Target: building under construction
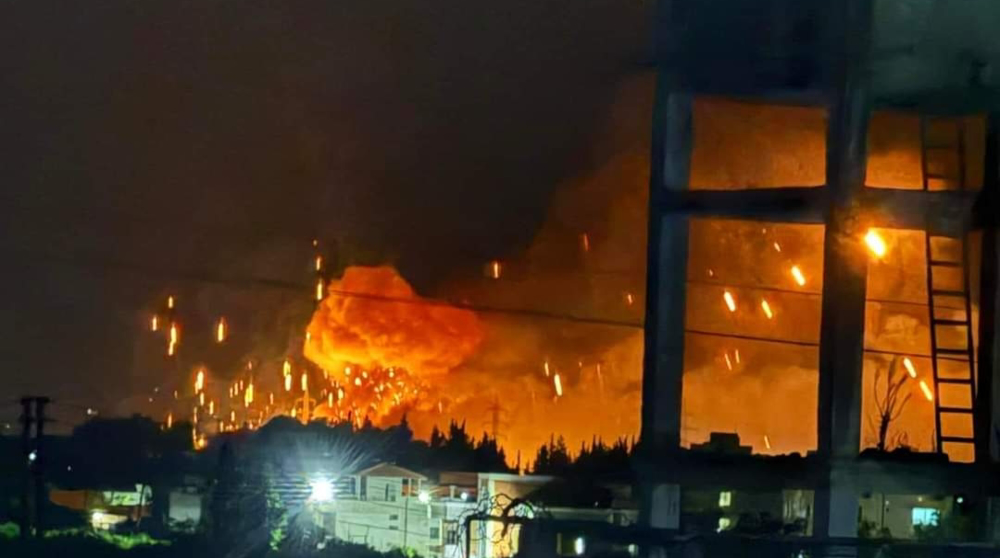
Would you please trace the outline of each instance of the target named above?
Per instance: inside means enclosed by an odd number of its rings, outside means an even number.
[[[994,497],[999,495],[997,390],[998,217],[1000,102],[1000,6],[987,0],[763,0],[661,0],[657,13],[657,86],[653,119],[645,356],[639,477],[644,525],[660,532],[691,531],[695,525],[689,513],[701,493],[719,494],[718,508],[726,508],[740,491],[786,493],[801,496],[802,536],[839,541],[862,536],[873,515],[880,531],[893,499],[948,501],[947,512],[968,509],[975,525],[959,537],[993,540]],[[688,432],[722,416],[761,413],[751,385],[739,400],[720,392],[711,403],[690,401],[684,384],[730,375],[749,365],[773,367],[776,380],[801,373],[805,387],[766,404],[788,410],[783,419],[804,429],[793,456],[775,456],[767,426],[740,435],[754,453],[696,450]],[[742,124],[731,134],[705,136],[713,114],[733,110]],[[944,508],[912,507],[912,529],[938,527]],[[869,149],[889,137],[905,147],[895,151]],[[797,133],[812,126],[826,130],[815,143]],[[719,153],[741,155],[737,161],[720,160]],[[716,531],[733,525],[721,516]],[[716,418],[698,416],[709,405]]]

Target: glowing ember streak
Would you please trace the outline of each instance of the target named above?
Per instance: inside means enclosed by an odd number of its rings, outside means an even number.
[[[274,396],[273,392],[270,392],[269,395],[269,405],[273,405],[274,403]]]
[[[780,253],[781,251],[781,247],[779,243],[775,241],[773,244],[774,249],[778,252]]]
[[[738,365],[741,362],[740,353],[738,349],[735,349],[734,351],[735,361]]]
[[[768,435],[765,434],[764,436],[764,440],[766,448],[766,449],[770,450],[771,448],[771,444]]]
[[[632,306],[634,302],[634,297],[632,293],[628,291],[625,295],[625,301],[628,306]]]
[[[151,331],[155,332],[159,330],[158,325],[159,319],[158,321],[158,316],[154,314],[151,318],[150,327]]]
[[[887,249],[885,242],[879,234],[873,229],[869,229],[864,238],[865,241],[871,251],[877,258],[881,258],[885,256]]]
[[[791,267],[790,271],[795,281],[799,286],[803,286],[806,284],[806,280],[799,266],[795,265]]]
[[[933,401],[933,394],[931,390],[925,381],[921,380],[919,383],[920,387],[924,394],[925,398],[929,401]]]
[[[200,393],[199,394],[199,405],[204,406],[205,404],[205,394],[206,393],[202,392]]]
[[[350,366],[348,366],[344,368],[344,371],[345,375],[349,376],[352,374],[352,370]]]
[[[543,365],[544,373],[546,377],[550,377],[550,366],[548,361],[546,360]]]
[[[209,406],[208,411],[210,416],[214,416],[215,412],[215,404],[214,400],[213,400],[209,402]]]
[[[724,353],[724,359],[728,370],[731,371],[733,370],[733,366],[730,358],[728,354],[729,353]]]
[[[216,328],[216,341],[220,343],[224,342],[227,337],[228,329],[226,321],[224,317],[220,317],[217,323]]]
[[[313,247],[317,247],[318,245],[318,239],[313,239],[312,241],[312,245]]]
[[[322,301],[324,294],[324,283],[322,278],[317,280],[315,292],[315,301]]]
[[[249,407],[249,406],[254,400],[254,386],[251,382],[247,387],[246,391],[244,393],[244,403],[245,407]]]
[[[560,376],[557,372],[553,377],[554,386],[556,391],[557,396],[563,396],[563,390]]]
[[[344,391],[342,388],[338,388],[337,393],[337,397],[338,401],[343,399],[344,397]]]
[[[307,391],[308,389],[308,379],[306,373],[302,373],[301,378],[301,387],[302,391]]]
[[[501,265],[499,261],[494,260],[489,263],[489,269],[490,277],[494,279],[499,279],[501,274]]]
[[[584,252],[589,252],[590,248],[589,235],[586,233],[582,233],[580,236],[581,242],[581,246]]]
[[[168,309],[173,309],[175,304],[175,301],[174,296],[170,295],[167,299],[167,305]]]
[[[284,376],[287,376],[291,374],[291,364],[289,360],[287,359],[286,358],[283,362],[282,368],[282,372]]]
[[[195,392],[200,392],[204,389],[205,379],[205,373],[203,369],[199,369],[196,375],[194,386]]]
[[[917,375],[915,368],[912,362],[908,357],[904,357],[903,362],[905,368],[910,377],[916,379]]]
[[[355,377],[355,382],[354,382],[356,386],[361,386],[362,382],[360,377]]]
[[[328,395],[327,401],[328,407],[332,408],[334,404],[333,394],[331,391]]]
[[[168,413],[166,421],[166,428],[168,429],[172,428],[173,424],[173,419],[172,412]]]
[[[730,291],[726,290],[724,293],[724,301],[730,312],[735,312],[737,308],[735,299]]]
[[[235,422],[236,418],[235,411],[233,410],[230,415],[230,422],[236,423]]]
[[[290,374],[284,376],[284,387],[286,392],[287,392],[291,391],[292,383],[292,379]]]
[[[317,272],[322,270],[322,256],[318,255],[317,254],[314,261],[315,265],[315,269]]]
[[[761,306],[765,314],[768,319],[773,319],[773,312],[769,304],[766,299],[762,299]]]

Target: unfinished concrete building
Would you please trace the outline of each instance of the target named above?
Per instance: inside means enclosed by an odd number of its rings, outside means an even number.
[[[1000,344],[997,327],[1000,91],[1000,6],[989,0],[714,0],[661,0],[657,17],[658,78],[653,124],[645,358],[639,479],[645,525],[662,531],[685,530],[684,495],[709,490],[724,492],[747,490],[807,495],[805,535],[825,539],[856,538],[868,502],[880,494],[883,517],[887,495],[961,495],[978,505],[977,537],[990,537],[990,496],[999,495],[997,373]],[[738,374],[741,366],[771,367],[775,379],[798,373],[804,382],[773,400],[758,386],[713,395],[711,401],[693,401],[684,394],[686,382],[718,382],[714,374]],[[760,423],[739,435],[754,454],[726,457],[688,449],[742,414],[759,413],[760,405],[788,407],[781,426]],[[740,129],[722,135],[710,120],[721,112],[739,115]],[[869,150],[887,138],[903,139],[904,149]],[[726,161],[719,155],[743,151],[740,161]],[[795,453],[795,458],[762,455]]]

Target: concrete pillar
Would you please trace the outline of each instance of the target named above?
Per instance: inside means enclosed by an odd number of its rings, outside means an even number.
[[[979,285],[979,339],[975,422],[976,462],[984,462],[1000,459],[1000,440],[997,435],[1000,429],[1000,382],[995,381],[997,372],[1000,368],[1000,330],[997,326],[997,320],[1000,315],[1000,230],[997,225],[997,216],[1000,210],[1000,114],[994,113],[989,116],[987,131],[982,204],[986,207],[980,212],[988,219],[983,225]]]
[[[819,360],[818,453],[827,459],[829,470],[828,482],[817,488],[815,517],[816,536],[855,537],[857,530],[857,490],[848,473],[859,451],[861,427],[861,398],[867,271],[868,256],[862,240],[867,225],[857,210],[857,200],[865,185],[868,127],[871,111],[871,100],[868,63],[871,45],[873,0],[842,0],[834,9],[830,26],[831,51],[836,55],[832,62],[831,89],[827,134],[826,189],[828,201],[824,247],[824,277]]]

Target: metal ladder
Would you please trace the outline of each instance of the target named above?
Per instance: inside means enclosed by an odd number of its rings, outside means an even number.
[[[925,236],[927,268],[927,282],[934,392],[936,449],[938,453],[945,453],[947,448],[961,449],[965,456],[974,456],[975,367],[967,245],[965,237],[934,236],[927,232]],[[964,190],[966,186],[964,126],[960,119],[929,118],[921,118],[921,163],[923,190]],[[946,405],[942,403],[942,386],[948,393],[948,399],[953,400]],[[942,431],[942,422],[946,423],[947,432]]]

